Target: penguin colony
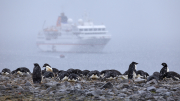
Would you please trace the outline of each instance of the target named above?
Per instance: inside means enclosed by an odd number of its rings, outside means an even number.
[[[27,74],[31,74],[32,76],[33,83],[41,83],[42,79],[47,78],[56,79],[60,81],[64,81],[75,82],[81,80],[85,78],[89,80],[95,80],[93,79],[99,80],[103,80],[101,81],[107,80],[118,79],[116,78],[120,77],[124,79],[132,79],[132,80],[140,78],[142,79],[146,79],[146,81],[149,81],[153,79],[158,80],[156,81],[162,80],[165,78],[171,78],[174,80],[178,80],[180,79],[180,75],[177,73],[173,71],[169,71],[169,69],[166,63],[162,63],[161,65],[163,66],[160,71],[161,72],[154,72],[153,75],[149,76],[150,75],[146,72],[142,70],[137,70],[137,64],[139,63],[133,62],[129,65],[129,66],[128,70],[123,74],[117,70],[111,69],[113,70],[104,70],[100,71],[96,70],[91,71],[87,70],[73,69],[68,69],[67,71],[61,70],[55,69],[57,68],[52,68],[49,64],[45,63],[42,68],[44,68],[42,71],[41,68],[38,63],[34,63],[34,66],[32,74],[29,69],[25,67],[21,67],[16,69],[11,72],[11,70],[7,68],[4,68],[0,74],[1,75],[19,74],[20,75]]]

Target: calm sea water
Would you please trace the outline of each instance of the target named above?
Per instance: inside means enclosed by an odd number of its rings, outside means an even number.
[[[171,71],[175,71],[179,73],[180,73],[180,53],[179,49],[164,49],[162,50],[158,48],[143,49],[142,47],[140,48],[122,48],[118,50],[114,50],[113,47],[108,47],[107,45],[108,49],[107,48],[101,53],[63,53],[41,52],[36,49],[37,48],[21,50],[15,49],[8,49],[10,50],[5,49],[1,49],[0,52],[0,71],[4,68],[9,68],[13,70],[19,67],[26,67],[30,69],[32,71],[34,66],[33,63],[38,63],[42,67],[44,63],[49,63],[52,67],[57,68],[60,70],[66,70],[70,68],[85,70],[85,69],[92,70],[98,70],[100,71],[106,69],[116,69],[123,73],[128,69],[129,65],[132,61],[138,62],[137,69],[139,70],[143,70],[151,74],[156,71],[160,71],[162,67],[161,62],[166,62],[167,63],[170,70]],[[60,54],[65,56],[64,58],[60,58]]]

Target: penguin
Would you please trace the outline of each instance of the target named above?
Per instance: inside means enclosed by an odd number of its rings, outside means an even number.
[[[88,78],[91,79],[99,79],[100,77],[100,72],[96,70],[92,71],[91,70],[88,74]]]
[[[70,74],[74,72],[74,69],[71,68],[66,71]]]
[[[164,63],[160,64],[164,67],[160,70],[160,75],[163,76],[168,72],[169,72],[169,69],[166,63]]]
[[[82,72],[82,76],[85,77],[87,76],[90,71],[88,70],[83,70]]]
[[[59,80],[66,81],[68,80],[68,76],[71,75],[66,71],[62,71],[64,72],[61,72],[58,74]]]
[[[143,72],[145,73],[145,74],[146,79],[149,75],[147,72]]]
[[[41,69],[41,68],[38,63],[34,63],[33,73],[32,77],[33,81],[33,83],[41,83],[42,78]]]
[[[173,78],[171,79],[178,81],[176,80],[180,80],[180,75],[177,73],[173,71],[168,71],[170,72],[167,72],[163,75],[165,76],[160,76],[160,80],[163,80],[165,78]]]
[[[53,72],[47,71],[43,74],[43,78],[54,78],[54,76]]]
[[[46,63],[42,66],[45,67],[46,72],[47,71],[53,72],[55,76],[58,76],[59,70],[57,68],[53,68],[48,64]]]
[[[118,76],[122,75],[121,72],[120,72],[117,70],[111,69],[113,70],[109,70],[112,71],[114,73],[115,73],[116,76]]]
[[[153,75],[152,75],[148,77],[147,78],[147,82],[152,80],[155,79],[157,81],[161,80],[160,79],[160,73],[158,72],[154,72]]]
[[[128,74],[128,79],[134,79],[136,76],[136,68],[137,70],[136,65],[139,63],[133,62],[129,65]]]
[[[161,70],[160,71],[160,80],[161,80],[165,78],[165,74],[170,71],[169,70],[169,69],[166,63],[164,63],[160,64],[163,66]]]
[[[110,71],[108,70],[102,70],[100,73],[101,78],[104,78],[105,74]]]
[[[47,71],[53,72],[53,70],[49,64],[46,63],[42,66],[46,68],[44,69]]]
[[[116,79],[118,75],[113,71],[108,70],[110,71],[106,72],[103,78],[103,80],[107,79],[112,80],[112,79]]]
[[[73,73],[68,76],[68,81],[71,82],[75,82],[79,80],[78,75]]]
[[[82,71],[79,69],[74,69],[73,73],[76,74],[81,77],[82,75]]]
[[[148,77],[146,76],[150,76],[149,75],[148,73],[143,71],[144,70],[138,70],[137,72],[136,70],[136,75],[139,77],[144,79]]]
[[[13,74],[17,73],[16,72],[16,70],[14,70],[10,73]]]
[[[42,70],[42,75],[45,75],[43,74],[47,71],[46,70]]]
[[[1,73],[3,74],[1,75],[6,75],[11,74],[11,70],[7,68],[4,68]]]
[[[23,73],[30,74],[31,73],[29,69],[25,67],[20,67],[18,68],[14,71],[18,74],[24,75],[23,74]]]

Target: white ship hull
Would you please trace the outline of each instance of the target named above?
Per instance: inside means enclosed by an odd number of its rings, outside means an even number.
[[[46,40],[38,40],[37,43],[38,48],[42,51],[51,52],[102,52],[102,51],[108,42],[109,42],[110,39],[111,38],[106,36],[106,38],[102,37],[104,38],[92,38],[86,39],[88,38],[82,38],[62,39]]]

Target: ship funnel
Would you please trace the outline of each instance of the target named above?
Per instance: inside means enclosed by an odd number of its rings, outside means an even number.
[[[56,26],[59,26],[57,27],[61,26],[61,16],[59,16],[57,20]]]

